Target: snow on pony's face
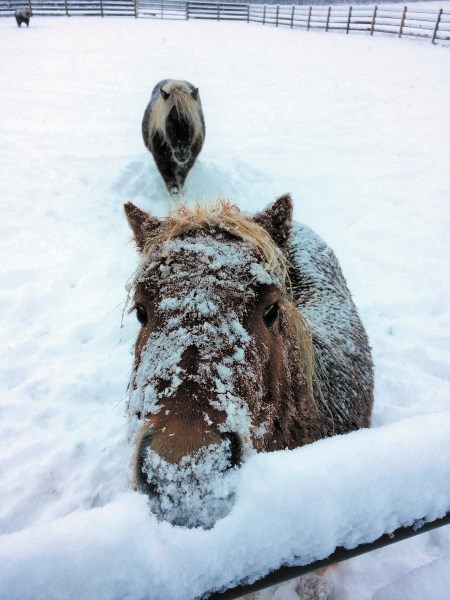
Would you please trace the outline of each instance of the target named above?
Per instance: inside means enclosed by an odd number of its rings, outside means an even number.
[[[270,271],[267,262],[255,245],[210,218],[201,226],[184,226],[178,222],[176,234],[168,234],[170,221],[159,221],[128,203],[127,215],[142,253],[142,261],[134,280],[134,296],[136,313],[142,327],[135,346],[135,364],[129,390],[128,409],[132,434],[136,442],[135,476],[138,487],[152,498],[153,509],[159,516],[176,524],[209,527],[229,510],[234,469],[250,452],[277,448],[277,409],[283,400],[282,383],[286,369],[287,344],[285,307],[288,303],[284,289],[282,252],[271,241],[271,249],[277,257]],[[254,224],[259,233],[265,234],[261,226]]]

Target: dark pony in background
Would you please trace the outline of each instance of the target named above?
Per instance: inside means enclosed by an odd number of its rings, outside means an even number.
[[[29,25],[30,18],[32,15],[32,11],[31,7],[28,6],[18,10],[15,12],[15,16],[17,24],[20,27],[24,22],[28,27]]]
[[[283,196],[263,212],[250,217],[226,201],[191,208],[184,206],[159,220],[128,202],[124,209],[142,258],[134,279],[134,308],[141,327],[135,346],[135,363],[129,387],[127,410],[136,447],[134,470],[135,486],[149,496],[153,511],[161,518],[178,525],[210,527],[230,510],[233,495],[232,472],[252,453],[295,448],[322,438],[370,426],[373,397],[373,367],[368,340],[335,255],[331,249],[308,227],[292,221],[291,197]]]
[[[176,194],[181,192],[186,178],[203,146],[205,134],[205,125],[198,88],[186,81],[179,81],[166,79],[158,83],[154,88],[148,105],[145,111],[142,123],[142,132],[145,145],[151,153],[162,176],[169,193]]]

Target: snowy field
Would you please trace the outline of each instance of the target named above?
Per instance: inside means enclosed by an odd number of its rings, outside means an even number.
[[[283,563],[325,557],[338,545],[354,546],[422,516],[432,519],[450,509],[449,278],[448,274],[450,159],[450,49],[423,42],[384,37],[293,31],[237,23],[152,21],[128,19],[33,18],[29,29],[18,29],[12,19],[0,19],[0,196],[1,200],[0,241],[1,388],[0,421],[0,597],[5,599],[186,600],[249,575],[254,578]],[[231,513],[210,531],[179,529],[149,516],[145,497],[130,490],[124,400],[132,362],[131,350],[138,326],[133,315],[124,315],[125,285],[137,261],[121,206],[128,199],[160,216],[170,207],[164,185],[141,139],[140,122],[153,85],[165,77],[188,79],[199,87],[206,119],[206,144],[186,183],[187,201],[226,195],[248,212],[258,210],[282,193],[292,192],[296,217],[316,230],[336,251],[371,340],[376,368],[376,398],[372,430],[326,440],[296,451],[256,456],[237,475],[237,501]],[[341,564],[332,575],[334,600],[449,600],[450,532],[448,527]],[[294,584],[287,584],[274,593],[277,600],[295,600]]]

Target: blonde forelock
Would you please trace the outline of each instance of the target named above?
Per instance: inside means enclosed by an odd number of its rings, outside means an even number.
[[[193,208],[183,203],[169,213],[161,222],[161,226],[155,231],[149,234],[145,243],[143,252],[144,256],[149,256],[158,244],[166,244],[172,239],[180,236],[188,231],[210,227],[221,229],[247,242],[256,248],[264,262],[264,270],[273,275],[279,280],[281,286],[286,293],[290,290],[288,270],[288,259],[282,251],[276,244],[265,229],[239,210],[237,206],[233,205],[226,199],[220,199],[215,201],[203,203],[196,203]]]
[[[166,122],[169,114],[173,107],[175,107],[179,117],[184,119],[191,124],[194,141],[199,138],[203,138],[203,125],[199,110],[199,102],[192,97],[192,91],[186,83],[182,81],[172,81],[165,84],[162,89],[170,96],[165,100],[159,92],[150,112],[148,124],[149,134],[152,137],[159,132],[164,138],[166,134]]]

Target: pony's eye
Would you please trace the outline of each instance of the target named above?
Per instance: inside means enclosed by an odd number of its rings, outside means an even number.
[[[279,305],[275,303],[273,304],[267,308],[263,316],[264,321],[265,325],[269,328],[273,327],[277,320],[278,320],[280,312]]]
[[[146,310],[142,305],[138,304],[137,303],[135,307],[136,311],[136,315],[138,320],[142,325],[146,325],[148,321],[148,318]]]

